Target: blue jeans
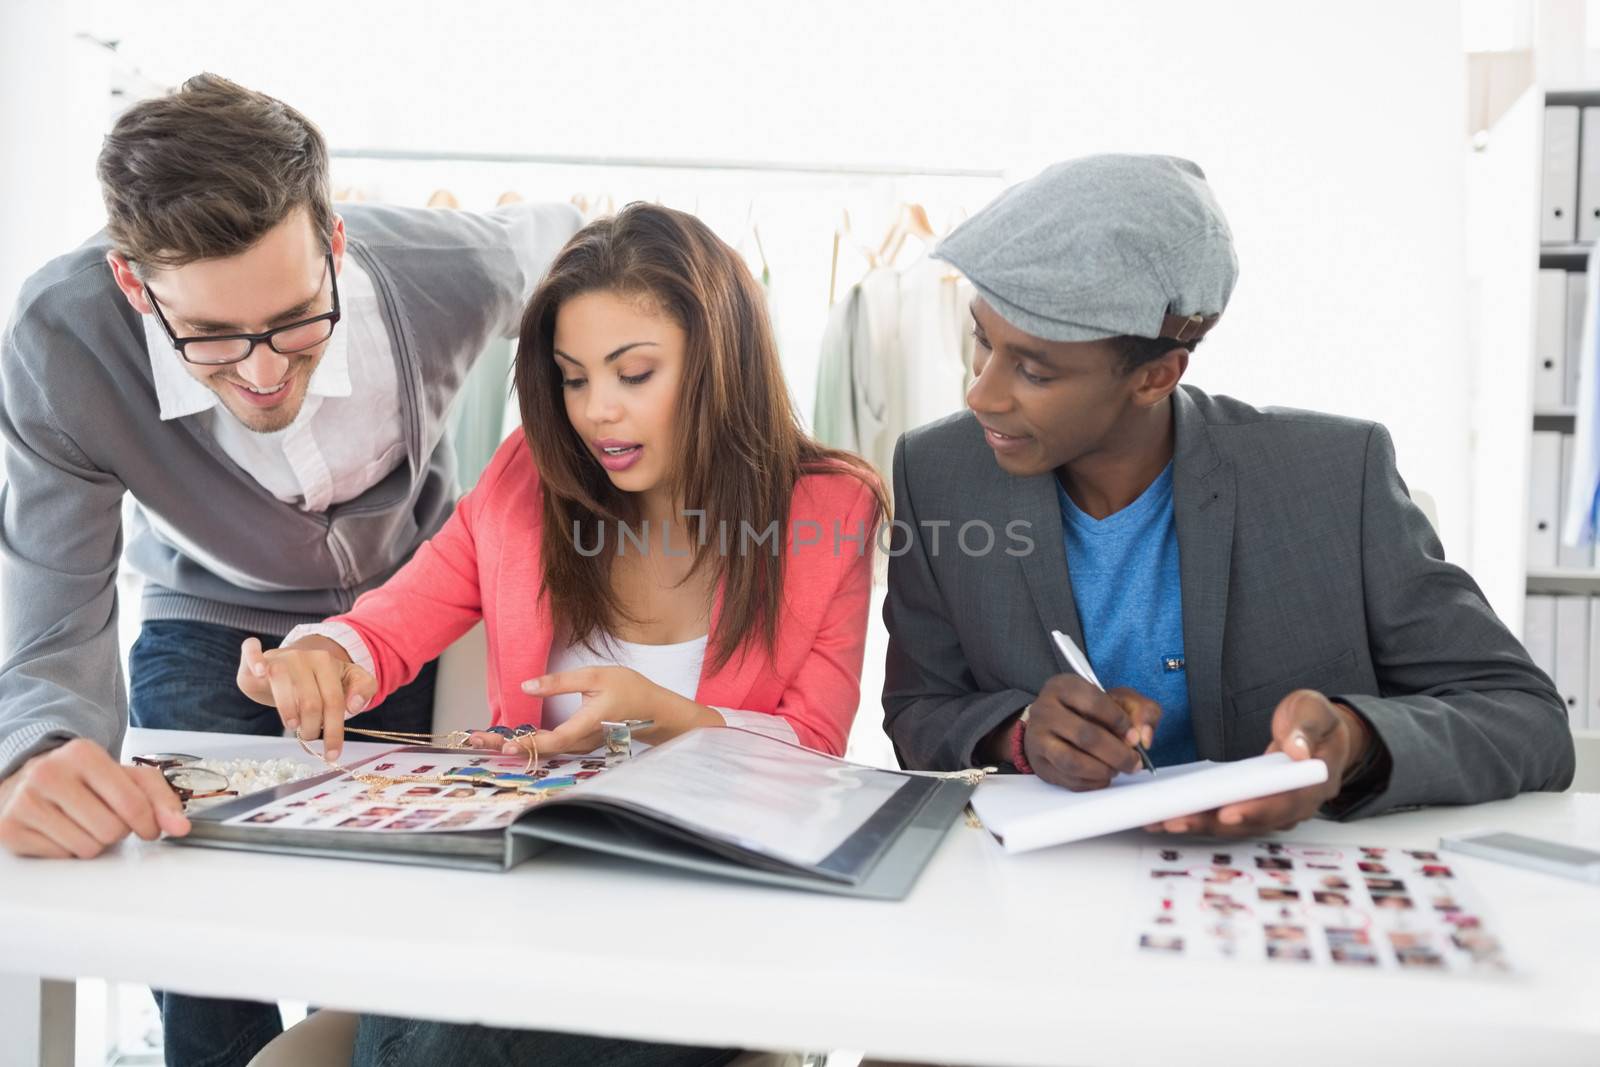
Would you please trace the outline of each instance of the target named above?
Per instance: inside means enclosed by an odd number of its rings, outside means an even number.
[[[130,720],[137,727],[261,735],[281,735],[284,729],[275,708],[255,703],[238,690],[236,681],[241,645],[250,632],[199,622],[163,620],[145,622],[131,651],[129,668]],[[283,1030],[276,1004],[206,998],[154,991],[163,1021],[166,1062],[174,1067],[242,1067]],[[396,691],[376,709],[363,715],[359,725],[386,730],[426,731],[431,728],[436,663],[429,663],[412,683]],[[280,639],[258,635],[265,649],[276,648]]]
[[[365,1015],[361,1016],[352,1067],[540,1067],[576,1067],[709,1067],[729,1063],[739,1051],[651,1044],[612,1038],[544,1031],[528,1031]]]

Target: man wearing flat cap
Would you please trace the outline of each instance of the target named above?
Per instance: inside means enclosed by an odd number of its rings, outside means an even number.
[[[1064,162],[1009,190],[950,235],[936,252],[971,280],[978,359],[967,411],[905,434],[894,453],[895,531],[885,617],[891,637],[884,694],[887,730],[904,765],[928,770],[1002,764],[1075,790],[1094,789],[1141,765],[1134,744],[1143,743],[1157,767],[1200,759],[1235,760],[1274,750],[1327,762],[1327,783],[1166,822],[1165,830],[1249,836],[1320,814],[1351,818],[1414,805],[1475,803],[1570,784],[1575,757],[1563,702],[1464,571],[1445,561],[1440,543],[1399,476],[1389,433],[1379,424],[1302,411],[1257,408],[1180,384],[1194,350],[1223,314],[1238,272],[1229,228],[1199,166],[1163,156],[1105,155]],[[1077,675],[1049,635],[1058,629],[1079,644],[1107,693]]]

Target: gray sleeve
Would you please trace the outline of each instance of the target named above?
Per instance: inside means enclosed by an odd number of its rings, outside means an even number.
[[[1347,818],[1424,804],[1471,804],[1509,797],[1525,790],[1564,790],[1573,779],[1575,755],[1565,707],[1552,683],[1497,617],[1468,573],[1444,560],[1442,547],[1425,516],[1411,501],[1396,468],[1393,446],[1387,431],[1375,425],[1368,442],[1362,504],[1362,569],[1369,639],[1380,694],[1328,694],[1361,713],[1385,748],[1390,770],[1365,792],[1340,796],[1328,813]]]
[[[919,770],[957,770],[974,766],[976,746],[993,730],[1032,701],[1035,694],[1013,689],[990,692],[979,691],[928,557],[909,486],[905,437],[900,438],[893,453],[894,513],[884,617],[889,634],[883,698],[885,726],[903,766]]]
[[[499,336],[514,338],[519,334],[522,314],[534,289],[547,272],[554,257],[582,225],[582,215],[574,205],[561,203],[512,203],[494,208],[486,215],[502,228],[505,241],[513,256],[517,273],[514,312],[497,330]]]
[[[0,438],[3,442],[4,484],[0,488],[0,778],[32,756],[75,737],[88,738],[118,753],[128,716],[117,631],[116,575],[121,549],[121,502],[125,489],[117,478],[96,468],[58,425],[44,391],[28,372],[19,344],[47,344],[47,331],[36,327],[25,343],[16,327],[6,334],[0,359]]]

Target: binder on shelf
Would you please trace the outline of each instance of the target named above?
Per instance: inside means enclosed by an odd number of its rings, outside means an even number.
[[[1554,682],[1567,710],[1569,721],[1575,727],[1586,721],[1587,679],[1590,643],[1588,630],[1590,610],[1588,596],[1569,595],[1556,597],[1555,660]]]
[[[1594,550],[1591,545],[1570,546],[1560,539],[1560,531],[1565,529],[1567,522],[1567,510],[1571,503],[1570,483],[1573,467],[1575,434],[1560,434],[1561,454],[1557,489],[1560,515],[1558,531],[1557,564],[1561,569],[1586,570],[1590,569]]]
[[[1531,594],[1526,597],[1524,621],[1524,645],[1530,657],[1536,665],[1547,674],[1554,675],[1556,613],[1555,596],[1541,594]]]
[[[1566,387],[1567,315],[1568,280],[1566,271],[1558,269],[1541,269],[1538,278],[1536,304],[1535,382],[1533,391],[1535,410],[1551,410],[1562,406]]]
[[[1582,271],[1569,271],[1567,275],[1567,295],[1565,303],[1566,333],[1563,353],[1565,373],[1563,388],[1563,406],[1575,409],[1578,396],[1579,374],[1582,363],[1581,350],[1585,315],[1587,308],[1587,274]]]
[[[1554,569],[1558,558],[1559,479],[1561,460],[1561,434],[1553,431],[1535,431],[1532,435],[1527,563],[1532,569]]]
[[[1547,243],[1572,243],[1577,237],[1576,217],[1577,203],[1580,109],[1573,106],[1550,106],[1545,109],[1543,163],[1541,241]]]
[[[1571,724],[1574,729],[1591,729],[1600,728],[1600,597],[1589,597],[1589,624],[1588,639],[1589,662],[1587,696],[1582,715],[1572,717]]]
[[[1581,124],[1582,130],[1578,206],[1578,240],[1593,241],[1600,239],[1600,107],[1584,107],[1582,111]]]

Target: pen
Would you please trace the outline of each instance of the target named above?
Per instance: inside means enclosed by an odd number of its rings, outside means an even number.
[[[1053,630],[1051,636],[1074,672],[1101,691],[1105,691],[1086,656],[1069,635]],[[1145,770],[1153,772],[1157,769],[1144,745],[1136,742],[1133,747]]]

